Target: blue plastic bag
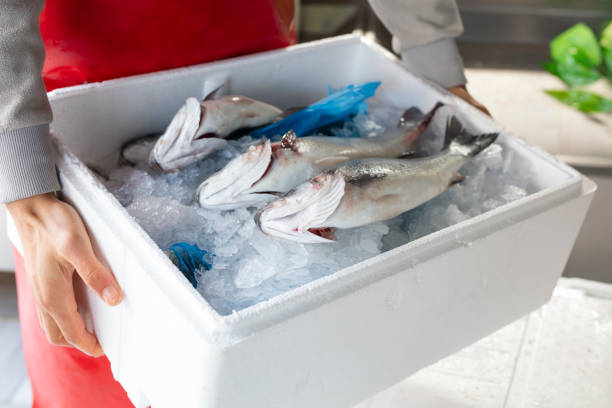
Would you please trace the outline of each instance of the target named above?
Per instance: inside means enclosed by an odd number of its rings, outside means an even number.
[[[338,91],[333,91],[328,86],[328,96],[308,107],[280,121],[256,130],[250,133],[252,137],[266,137],[271,138],[275,136],[281,136],[290,130],[294,131],[299,138],[313,133],[318,129],[329,124],[346,119],[359,113],[367,113],[367,105],[365,101],[374,94],[381,82],[377,82],[370,82],[359,85],[350,85]]]
[[[211,258],[213,255],[195,245],[193,245],[183,242],[174,244],[168,248],[165,252],[172,261],[195,288],[197,287],[197,278],[200,274],[202,269],[209,270],[212,268]]]

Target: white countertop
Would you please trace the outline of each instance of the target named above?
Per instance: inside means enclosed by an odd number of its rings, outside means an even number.
[[[595,167],[612,167],[612,113],[587,115],[559,102],[542,91],[546,89],[565,90],[565,85],[558,79],[547,72],[483,69],[468,69],[466,72],[468,80],[468,88],[473,96],[486,106],[491,112],[494,118],[501,123],[516,136],[519,136],[553,154],[572,165]],[[607,80],[601,80],[587,89],[612,98],[612,88]]]

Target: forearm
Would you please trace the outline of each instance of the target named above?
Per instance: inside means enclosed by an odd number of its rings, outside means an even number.
[[[44,4],[44,0],[0,0],[0,202],[8,202],[43,193],[58,190],[59,186],[51,153],[48,126],[52,118],[51,111],[41,76],[44,59],[44,48],[39,29],[39,16]]]
[[[455,43],[455,38],[463,32],[463,28],[459,12],[454,0],[369,0],[372,7],[381,20],[393,35],[406,66],[412,71],[428,78],[447,88],[465,84],[466,80],[463,71],[463,64]]]

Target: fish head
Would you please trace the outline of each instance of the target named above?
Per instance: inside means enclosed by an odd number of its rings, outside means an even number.
[[[335,240],[328,221],[340,204],[344,195],[346,185],[343,175],[337,170],[324,173],[300,185],[294,190],[283,197],[272,202],[257,213],[256,218],[256,223],[262,232],[272,237],[304,243],[329,243]]]
[[[157,141],[149,157],[150,164],[156,164],[165,171],[172,171],[180,169],[198,161],[214,152],[227,146],[227,142],[212,131],[206,131],[201,125],[206,115],[206,110],[196,98],[188,98],[185,103],[176,114],[164,133]]]
[[[264,143],[248,147],[246,152],[233,159],[222,169],[205,180],[197,189],[196,198],[201,207],[211,209],[225,210],[256,205],[276,197],[276,195],[264,193],[258,193],[249,191],[252,186],[263,177],[268,170],[272,162],[272,145],[268,139]]]

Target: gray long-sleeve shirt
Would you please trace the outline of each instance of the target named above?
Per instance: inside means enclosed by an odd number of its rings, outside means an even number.
[[[41,75],[44,58],[44,48],[40,33],[38,20],[45,0],[0,0],[0,202],[8,202],[60,189],[50,149],[49,130],[52,114]],[[369,0],[372,7],[381,20],[394,36],[394,40],[408,69],[424,76],[446,87],[464,84],[463,66],[454,41],[463,29],[459,14],[454,0]]]

